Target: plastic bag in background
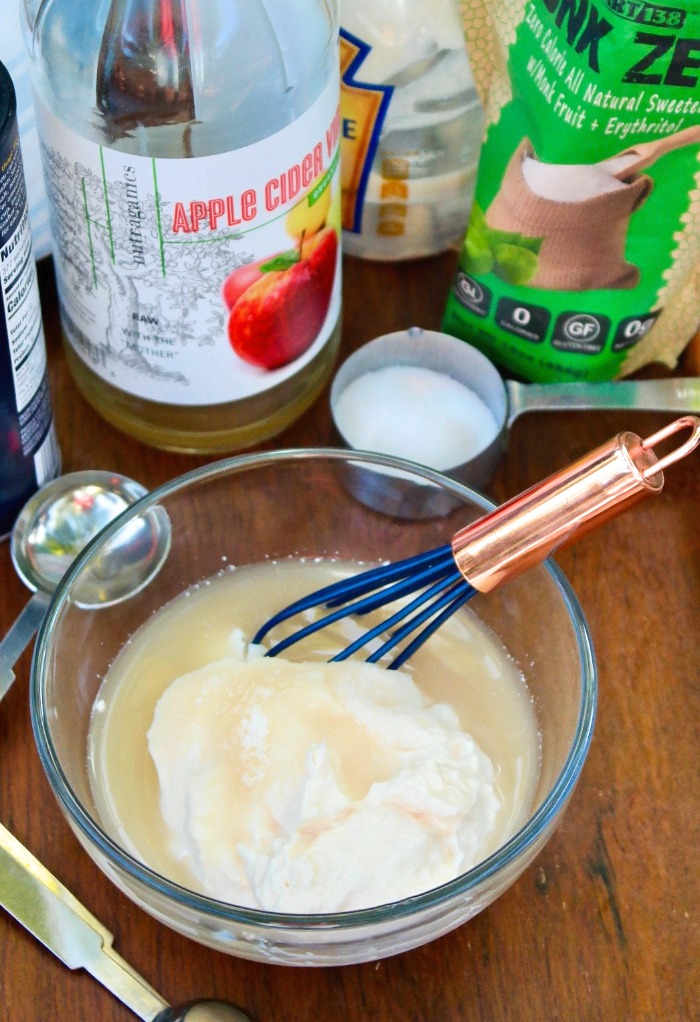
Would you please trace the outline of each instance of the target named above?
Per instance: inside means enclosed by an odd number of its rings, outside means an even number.
[[[483,128],[483,115],[470,70],[457,0],[345,0],[340,6],[341,111],[343,120],[341,147],[343,206],[343,246],[346,254],[375,260],[401,260],[432,255],[461,245],[468,219]]]
[[[470,341],[506,369],[532,380],[605,379],[627,374],[654,360],[673,366],[700,320],[700,7],[686,0],[667,6],[638,0],[472,0],[461,4],[471,65],[485,107],[486,125],[472,214],[444,317],[443,329]]]

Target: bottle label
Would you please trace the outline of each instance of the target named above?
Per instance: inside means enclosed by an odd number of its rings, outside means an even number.
[[[39,486],[58,474],[60,467],[60,458],[53,421],[47,374],[47,359],[21,151],[15,122],[0,140],[0,537],[8,531],[22,505]]]
[[[341,28],[339,38],[341,82],[342,128],[341,150],[342,158],[342,229],[357,233],[361,231],[364,202],[370,173],[375,157],[384,121],[394,90],[392,85],[378,85],[362,80],[362,64],[372,48],[355,35]],[[404,199],[405,195],[401,193],[399,198]]]
[[[103,379],[135,396],[175,405],[209,405],[247,398],[278,385],[308,364],[330,339],[340,313],[340,198],[338,82],[333,78],[317,101],[296,121],[261,142],[230,153],[196,158],[154,158],[132,155],[98,145],[73,132],[37,101],[46,182],[52,211],[52,230],[63,327],[76,353]]]

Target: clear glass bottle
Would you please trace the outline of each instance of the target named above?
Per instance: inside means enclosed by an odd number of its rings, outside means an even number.
[[[53,247],[67,357],[79,388],[99,412],[117,427],[153,445],[179,451],[222,452],[249,446],[281,431],[313,402],[333,369],[340,328],[340,207],[337,20],[337,0],[153,0],[23,0],[46,184],[52,213]]]
[[[378,260],[398,260],[431,255],[461,244],[469,215],[483,130],[483,113],[471,73],[457,0],[341,0],[341,71],[343,230],[343,248],[349,255]]]

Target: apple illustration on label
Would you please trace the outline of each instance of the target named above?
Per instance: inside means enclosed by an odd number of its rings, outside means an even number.
[[[324,222],[331,202],[329,185],[312,205],[307,197],[287,214],[285,224],[287,231],[297,242],[293,249],[238,267],[224,280],[221,295],[229,311],[228,334],[233,351],[243,360],[259,368],[270,370],[287,365],[306,351],[315,340],[327,315],[333,290],[338,249],[338,231]]]
[[[224,281],[222,288],[222,297],[227,309],[231,310],[237,301],[248,287],[262,278],[263,274],[262,266],[271,261],[272,257],[268,256],[262,259],[242,265],[230,273]]]

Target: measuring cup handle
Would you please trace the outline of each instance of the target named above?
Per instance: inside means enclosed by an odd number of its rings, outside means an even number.
[[[590,382],[573,382],[538,384],[525,384],[515,381],[505,381],[508,397],[508,427],[521,414],[532,411],[540,411],[610,409],[630,409],[663,412],[700,412],[700,379],[693,377],[675,377],[655,380],[621,380]]]
[[[25,606],[13,624],[0,643],[0,701],[11,686],[15,677],[13,668],[39,627],[48,607],[50,600],[48,595],[37,592]]]

